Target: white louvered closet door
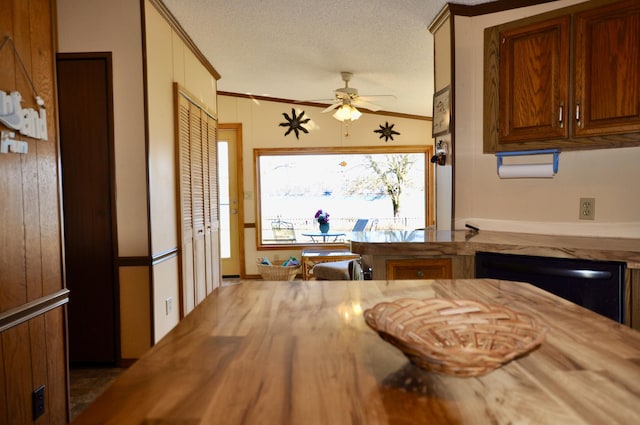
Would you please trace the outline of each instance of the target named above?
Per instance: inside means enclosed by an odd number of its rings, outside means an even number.
[[[220,269],[219,252],[219,228],[218,197],[217,192],[218,184],[217,169],[218,165],[217,156],[217,121],[212,117],[205,114],[202,120],[202,146],[203,160],[204,210],[205,239],[204,243],[205,249],[205,275],[206,295],[210,294],[219,284]]]
[[[181,280],[180,284],[181,304],[181,315],[185,316],[219,285],[219,258],[217,190],[216,119],[199,105],[191,100],[183,93],[178,92],[178,146],[179,182],[178,190],[181,216],[180,235]]]

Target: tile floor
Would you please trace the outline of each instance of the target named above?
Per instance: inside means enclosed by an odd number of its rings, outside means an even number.
[[[123,368],[72,368],[70,371],[70,419],[72,420],[101,394],[125,369]]]

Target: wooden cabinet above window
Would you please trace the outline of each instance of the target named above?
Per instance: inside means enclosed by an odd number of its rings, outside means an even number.
[[[584,3],[538,16],[490,28],[485,31],[484,152],[489,152],[554,148],[569,149],[590,149],[640,145],[640,2],[632,0],[614,2],[603,0]]]

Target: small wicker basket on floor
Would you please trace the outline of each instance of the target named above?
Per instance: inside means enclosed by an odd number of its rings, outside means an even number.
[[[405,298],[389,302],[380,303],[364,311],[364,317],[367,324],[379,334],[381,338],[400,349],[414,364],[424,369],[450,375],[465,377],[484,375],[517,357],[526,354],[540,345],[547,331],[546,327],[539,325],[534,318],[499,305],[489,305],[470,300],[438,299],[417,300]]]
[[[296,274],[300,271],[301,267],[299,266],[281,266],[273,265],[257,264],[258,271],[264,280],[279,281],[291,281],[295,279]]]

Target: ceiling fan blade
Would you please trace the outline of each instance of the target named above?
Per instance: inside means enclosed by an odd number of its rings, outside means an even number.
[[[372,103],[364,101],[360,98],[353,100],[352,104],[357,107],[361,107],[367,109],[371,111],[378,111],[382,108],[381,107]]]
[[[394,100],[398,98],[394,95],[363,95],[358,98],[365,101],[369,101],[384,98]]]
[[[316,99],[304,100],[305,102],[324,103],[336,102],[337,101],[335,97],[334,98]]]
[[[342,105],[342,102],[336,102],[325,109],[321,112],[324,113],[329,112],[335,109],[341,105]]]

